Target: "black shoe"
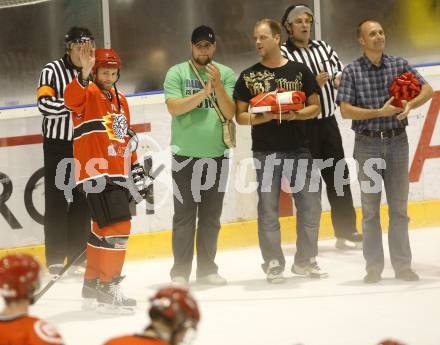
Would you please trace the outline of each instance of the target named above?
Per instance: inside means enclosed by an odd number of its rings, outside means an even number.
[[[379,272],[372,270],[370,271],[368,271],[366,277],[365,275],[364,280],[363,278],[364,283],[369,284],[376,283],[380,281],[381,279],[381,275]]]
[[[412,269],[408,268],[395,273],[395,277],[396,279],[400,279],[406,281],[417,281],[420,279],[419,277]]]
[[[344,237],[337,237],[337,240],[335,246],[338,249],[350,249],[348,248],[362,249],[362,234],[361,234],[357,232],[353,232],[343,236]]]

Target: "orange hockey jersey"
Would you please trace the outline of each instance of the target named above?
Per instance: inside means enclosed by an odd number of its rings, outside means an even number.
[[[0,316],[0,344],[3,345],[60,345],[64,343],[62,338],[54,327],[46,322],[37,318],[26,316],[18,316],[14,318],[6,318]]]
[[[128,145],[129,139],[127,135],[127,130],[130,126],[130,115],[126,97],[118,93],[121,107],[119,114],[115,91],[111,89],[108,93],[103,92],[95,83],[91,82],[85,88],[76,79],[66,86],[64,94],[65,105],[71,110],[74,127],[73,145],[74,149],[74,158],[80,162],[75,168],[76,180],[78,184],[90,179],[105,176],[118,179],[127,177],[130,171],[130,165],[135,162],[137,158],[135,153],[130,152]]]
[[[169,343],[162,340],[146,337],[145,337],[141,335],[132,335],[130,336],[124,336],[111,339],[104,344],[105,345],[170,345]]]

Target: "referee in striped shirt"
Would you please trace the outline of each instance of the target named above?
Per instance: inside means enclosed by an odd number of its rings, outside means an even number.
[[[95,42],[91,33],[87,28],[72,27],[65,36],[66,52],[62,58],[49,63],[44,67],[40,75],[37,90],[38,108],[43,116],[42,125],[44,160],[45,198],[45,206],[44,227],[46,263],[50,274],[57,274],[63,269],[65,258],[68,264],[81,250],[85,249],[90,230],[91,221],[85,197],[75,188],[73,192],[73,200],[66,200],[63,190],[56,187],[55,179],[58,163],[65,158],[73,158],[73,146],[72,142],[73,126],[70,111],[64,106],[64,91],[66,86],[77,76],[81,69],[81,65],[79,57],[80,48],[83,43],[90,41]],[[68,170],[63,184],[74,183],[74,178]],[[69,272],[79,274],[84,270],[76,266]]]
[[[313,11],[305,5],[292,5],[287,8],[282,19],[282,23],[289,36],[288,40],[281,46],[282,54],[290,60],[306,64],[313,73],[321,89],[319,93],[321,104],[321,113],[317,118],[308,121],[308,133],[310,148],[313,158],[325,160],[333,158],[333,165],[320,170],[327,187],[327,194],[331,208],[331,218],[337,240],[336,247],[342,249],[346,247],[347,242],[357,248],[362,248],[362,235],[357,232],[356,225],[356,218],[351,191],[349,185],[343,185],[343,195],[337,195],[335,184],[335,169],[337,162],[344,159],[344,154],[340,132],[334,114],[336,107],[336,90],[339,84],[342,71],[342,65],[335,51],[324,41],[310,39],[311,26],[314,19]],[[345,164],[344,178],[348,177],[348,169]]]

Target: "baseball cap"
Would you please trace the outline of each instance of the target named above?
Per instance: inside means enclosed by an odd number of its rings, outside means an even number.
[[[312,17],[312,20],[314,20],[314,15],[311,9],[307,6],[303,4],[298,4],[300,5],[292,5],[287,8],[281,20],[281,24],[284,26],[287,23],[292,23],[294,17],[299,14],[304,13],[306,13]]]
[[[196,44],[202,41],[207,41],[212,44],[216,43],[215,42],[215,35],[213,29],[207,26],[203,25],[194,29],[191,36],[191,40],[192,44]]]

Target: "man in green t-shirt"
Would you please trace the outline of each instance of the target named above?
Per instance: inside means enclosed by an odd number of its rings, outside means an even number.
[[[198,218],[196,239],[197,253],[197,281],[204,284],[225,285],[227,281],[218,274],[218,268],[214,261],[216,255],[218,234],[229,165],[228,150],[223,141],[222,124],[209,96],[210,94],[216,102],[224,117],[231,120],[235,114],[235,105],[232,98],[235,81],[235,74],[229,67],[212,61],[216,46],[214,30],[206,26],[198,26],[192,33],[191,40],[192,62],[204,83],[200,82],[188,61],[175,65],[168,70],[164,84],[164,91],[168,110],[172,117],[171,134],[171,142],[173,154],[172,173],[174,192],[174,209],[172,239],[174,262],[170,275],[173,282],[187,284],[190,276],[194,251],[194,239],[196,231],[196,222]]]

